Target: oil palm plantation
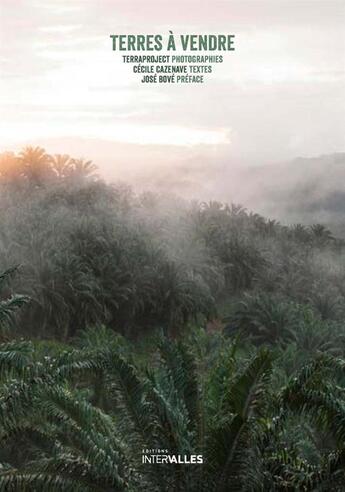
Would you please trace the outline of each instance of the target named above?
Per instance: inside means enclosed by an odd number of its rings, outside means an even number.
[[[0,278],[0,490],[57,491],[67,490],[188,492],[344,490],[345,382],[345,332],[343,323],[345,304],[344,240],[335,239],[326,226],[285,226],[240,207],[217,202],[197,203],[158,195],[138,196],[127,186],[110,185],[96,178],[93,162],[73,159],[66,154],[50,156],[42,148],[28,148],[19,155],[10,154],[0,159],[0,271],[6,271]],[[160,449],[173,456],[203,455],[204,465],[142,464],[142,450]],[[9,266],[20,264],[20,276]],[[230,323],[223,331],[225,315]]]
[[[27,452],[24,463],[16,467],[9,463],[3,463],[0,475],[0,490],[104,491],[143,490],[167,491],[290,490],[326,490],[329,485],[340,491],[345,484],[343,463],[344,407],[342,390],[329,388],[329,378],[337,374],[340,382],[345,366],[345,361],[325,355],[317,357],[297,374],[276,394],[272,395],[271,380],[275,355],[263,348],[245,360],[238,358],[236,343],[220,346],[217,365],[207,371],[197,345],[204,340],[193,337],[193,341],[175,342],[159,336],[150,364],[136,363],[125,341],[103,331],[104,340],[98,338],[98,343],[41,357],[34,345],[24,341],[0,346],[0,363],[2,370],[0,426],[3,449],[13,441],[25,445]],[[319,463],[309,463],[296,447],[287,444],[288,421],[292,414],[308,419],[315,432],[330,432],[333,436],[333,450],[319,450]],[[201,454],[204,458],[204,465],[148,465],[141,462],[142,449],[162,449],[173,455]],[[107,408],[98,399],[98,405],[91,403],[95,379],[103,382]]]

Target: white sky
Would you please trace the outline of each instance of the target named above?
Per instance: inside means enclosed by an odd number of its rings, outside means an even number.
[[[122,143],[188,147],[202,145],[225,148],[229,156],[244,162],[281,160],[301,155],[316,155],[344,150],[345,78],[345,0],[111,0],[0,0],[0,151],[24,143],[69,137],[76,140],[82,138],[113,141]],[[171,28],[175,34],[192,33],[235,33],[237,51],[225,54],[224,65],[215,67],[213,74],[207,74],[204,85],[144,86],[130,68],[121,62],[121,53],[112,51],[109,34],[126,33],[167,33]]]

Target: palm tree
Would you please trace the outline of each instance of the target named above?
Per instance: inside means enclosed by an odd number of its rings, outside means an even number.
[[[256,341],[260,343],[266,342],[271,343],[275,343],[279,340],[286,340],[289,336],[289,331],[296,322],[296,316],[294,306],[290,303],[284,302],[272,296],[265,294],[250,295],[248,293],[234,308],[232,314],[224,320],[229,322],[239,330],[241,330],[251,337]]]
[[[17,294],[11,294],[8,289],[7,292],[0,297],[0,330],[5,331],[13,320],[16,311],[29,301],[29,297]],[[17,267],[6,270],[6,271],[0,274],[0,292],[5,290],[5,287],[17,271]]]
[[[22,165],[23,169],[23,174],[29,182],[35,185],[39,186],[48,181],[54,176],[51,165],[51,156],[46,153],[45,149],[38,147],[33,147],[29,146],[22,150],[19,155],[19,159]]]
[[[184,268],[176,263],[167,260],[162,262],[157,265],[155,273],[152,279],[155,285],[153,296],[153,314],[160,323],[167,328],[167,332],[171,334],[176,335],[189,320],[194,319],[199,315],[209,316],[214,310],[213,300],[210,296],[206,286],[192,278]]]
[[[37,361],[32,345],[0,345],[0,366],[12,379],[1,387],[0,427],[3,443],[20,437],[27,443],[28,455],[25,463],[18,468],[3,464],[0,474],[0,490],[48,490],[133,491],[146,490],[161,491],[218,492],[232,490],[313,490],[331,483],[344,485],[343,460],[343,438],[345,431],[342,395],[337,389],[333,396],[326,380],[331,371],[344,371],[345,361],[325,355],[318,357],[276,394],[272,394],[271,383],[274,356],[266,348],[258,351],[244,363],[238,361],[236,343],[221,347],[216,365],[206,375],[201,372],[203,361],[197,354],[195,342],[174,342],[163,337],[159,338],[153,364],[145,368],[135,363],[123,344],[119,344],[105,333],[97,342]],[[318,466],[310,464],[284,443],[284,435],[290,411],[298,415],[308,414],[312,425],[332,431],[338,443],[335,450],[324,454]],[[141,463],[141,451],[148,448],[168,450],[171,455],[203,454],[205,462],[203,466],[182,467],[171,465],[148,466]],[[102,374],[112,414],[90,403],[85,397],[85,383],[97,374]]]
[[[307,243],[310,241],[311,237],[310,232],[306,226],[302,224],[299,223],[292,226],[291,231],[293,238],[302,243]]]
[[[335,239],[330,230],[326,228],[323,224],[315,224],[310,227],[310,230],[316,242],[320,245],[324,245],[330,242],[335,240]]]
[[[51,157],[51,164],[52,168],[58,179],[62,179],[69,175],[70,171],[71,173],[71,168],[73,164],[73,159],[67,154],[55,154],[55,155]]]
[[[86,160],[82,158],[77,159],[72,159],[68,171],[67,176],[76,182],[93,181],[97,180],[98,176],[96,173],[98,169],[96,165],[90,160]]]

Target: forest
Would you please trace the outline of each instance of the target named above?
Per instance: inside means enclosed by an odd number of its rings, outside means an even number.
[[[136,193],[127,183],[105,183],[95,163],[63,154],[50,155],[41,147],[27,147],[19,153],[5,152],[0,157],[0,491],[207,492],[262,491],[345,491],[345,241],[336,235],[327,224],[284,224],[233,203],[189,201],[173,195],[148,192]],[[203,455],[203,464],[143,464],[142,451],[161,449],[172,455]]]

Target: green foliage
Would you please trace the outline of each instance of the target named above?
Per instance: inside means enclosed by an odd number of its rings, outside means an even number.
[[[100,180],[93,162],[60,154],[52,156],[40,147],[29,147],[19,154],[0,154],[0,232],[0,350],[0,490],[98,491],[209,492],[246,491],[345,490],[345,381],[345,333],[344,329],[345,297],[344,243],[323,224],[286,226],[233,204],[186,202],[175,197],[164,197],[149,193],[138,195],[125,185],[110,185]],[[174,455],[204,455],[204,465],[146,465],[141,462],[142,449],[163,449]]]
[[[168,483],[169,490],[205,491],[298,489],[312,490],[334,484],[341,487],[345,485],[343,466],[345,426],[344,376],[345,360],[331,355],[327,346],[319,346],[325,353],[313,358],[273,392],[274,372],[277,364],[273,353],[266,348],[248,351],[239,338],[232,340],[224,338],[210,349],[206,336],[196,331],[184,340],[173,341],[162,335],[158,336],[150,362],[136,363],[135,348],[107,329],[100,327],[83,333],[75,347],[61,348],[57,345],[16,341],[0,343],[0,431],[3,447],[0,457],[5,458],[0,474],[0,490],[113,490],[117,491],[151,489],[158,492]],[[163,465],[152,466],[141,463],[142,449],[163,449],[174,455],[202,454],[205,459],[204,465],[195,466]],[[267,327],[275,326],[274,321],[281,318],[280,310],[268,309],[269,303],[254,300],[254,309],[246,310],[246,319],[260,327],[264,319]],[[288,434],[292,414],[296,415],[295,425],[302,427],[309,418],[310,427],[304,441],[291,443]],[[319,433],[326,433],[334,439],[328,447],[315,447]],[[202,357],[210,358],[214,349],[217,354],[217,364],[203,363]],[[305,325],[314,319],[310,309],[304,313]],[[23,456],[16,446],[20,442],[28,452]]]
[[[88,332],[87,340],[96,339],[96,345],[82,343],[81,348],[63,351],[51,360],[38,355],[34,346],[22,343],[0,346],[0,359],[5,362],[2,373],[0,427],[4,451],[9,454],[0,474],[0,487],[4,490],[43,490],[45,486],[52,490],[166,490],[164,483],[173,491],[281,490],[326,490],[330,483],[340,490],[345,484],[343,464],[345,426],[343,377],[345,360],[327,354],[318,356],[298,371],[278,391],[272,392],[272,372],[276,363],[273,353],[267,349],[256,350],[245,357],[239,353],[240,342],[223,342],[217,366],[202,375],[191,339],[173,342],[165,337],[159,336],[153,360],[142,367],[132,361],[133,347],[129,352],[123,340],[112,338],[104,329],[101,335],[96,330]],[[205,465],[180,466],[176,465],[146,465],[141,463],[141,449],[167,449],[169,453],[178,455],[203,454]],[[92,395],[84,390],[101,372],[106,381],[103,391],[108,395],[107,410],[100,399],[97,405],[92,402]],[[295,427],[309,425],[305,440],[316,450],[306,452],[306,442],[290,442],[288,431],[293,414]],[[10,443],[19,442],[28,450],[18,466],[11,465],[19,456],[9,451]],[[333,438],[327,447],[317,447],[318,435],[326,432]],[[23,353],[14,357],[5,357],[10,352]],[[313,457],[312,462],[304,455],[309,452]],[[335,378],[337,385],[330,385]]]
[[[342,265],[343,243],[335,239],[325,226],[318,224],[308,227],[299,224],[289,227],[251,212],[238,205],[229,205],[218,202],[202,203],[187,203],[172,197],[160,197],[151,193],[137,196],[125,185],[108,185],[99,179],[96,166],[90,161],[74,158],[65,154],[49,155],[40,147],[28,147],[18,155],[7,153],[0,155],[0,206],[7,211],[0,217],[0,269],[5,270],[15,264],[21,264],[21,278],[13,280],[15,288],[32,299],[15,328],[23,333],[66,340],[93,324],[105,324],[128,336],[137,338],[158,327],[176,335],[189,323],[200,322],[216,317],[218,308],[236,299],[248,302],[246,294],[268,296],[268,305],[272,296],[278,296],[280,313],[270,314],[276,321],[275,336],[271,325],[272,342],[278,337],[278,325],[286,322],[285,306],[292,302],[310,304],[324,319],[338,321],[344,313],[345,297],[343,290],[344,271]],[[18,297],[7,305],[10,311],[21,301]]]
[[[233,314],[224,320],[235,324],[240,329],[251,335],[260,342],[261,341],[276,342],[279,338],[283,336],[283,330],[286,330],[292,321],[289,306],[277,302],[270,297],[261,295],[253,296],[247,295],[244,300],[240,301],[234,310]]]
[[[7,329],[10,323],[13,322],[15,314],[19,308],[20,308],[29,301],[29,298],[26,296],[16,294],[16,295],[11,294],[7,291],[7,298],[0,299],[0,329],[3,333]],[[3,272],[0,276],[0,292],[5,289],[8,283],[9,279],[13,277],[17,270],[17,268],[11,268]]]

